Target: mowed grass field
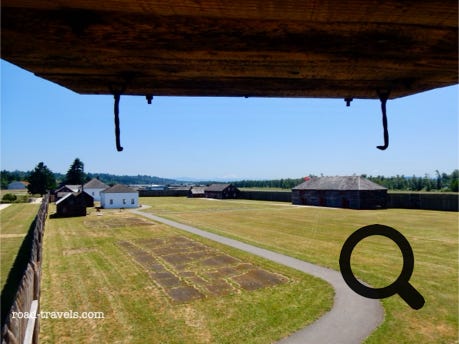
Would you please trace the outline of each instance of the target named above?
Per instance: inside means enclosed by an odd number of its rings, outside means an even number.
[[[141,203],[150,206],[146,211],[171,219],[314,263],[339,270],[339,255],[344,242],[357,228],[377,223],[393,227],[399,231],[408,239],[414,251],[415,267],[410,282],[426,299],[425,307],[417,311],[413,310],[397,295],[381,300],[385,310],[385,321],[366,341],[366,343],[458,343],[458,213],[450,212],[398,209],[374,210],[356,210],[293,206],[286,203],[240,200],[215,200],[159,197],[141,199]],[[383,287],[391,283],[398,277],[403,263],[401,254],[395,243],[381,235],[365,239],[357,245],[352,256],[352,267],[357,276],[375,287]]]
[[[1,290],[3,288],[8,276],[10,270],[16,258],[19,249],[25,236],[36,215],[40,204],[11,204],[11,205],[0,211],[0,280]]]
[[[273,263],[151,221],[126,210],[102,210],[102,216],[92,209],[86,217],[47,219],[44,243],[42,280],[41,311],[104,312],[104,319],[41,319],[40,343],[267,343],[275,341],[312,322],[330,309],[333,302],[333,291],[325,282]],[[194,286],[207,295],[202,298],[181,302],[170,299],[168,284],[174,284],[174,278],[166,277],[180,270],[182,255],[174,245],[170,246],[171,254],[160,245],[166,242],[188,244],[198,248],[207,247],[204,251],[211,252],[207,260],[199,259],[203,250],[195,251],[188,256],[197,258],[187,266],[188,271],[180,271],[179,285],[196,282]],[[282,279],[282,283],[246,291],[238,283],[237,269],[256,269],[270,276],[277,276]],[[219,295],[210,295],[205,287],[211,280],[219,280],[226,289]],[[224,271],[232,274],[220,279]],[[49,213],[54,213],[54,205],[50,205]],[[230,265],[221,267],[223,261]],[[165,199],[166,204],[172,201]]]

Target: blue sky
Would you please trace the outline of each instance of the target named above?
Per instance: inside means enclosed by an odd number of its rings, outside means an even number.
[[[143,174],[165,177],[270,179],[275,178],[297,178],[310,174],[339,175],[364,174],[389,176],[398,174],[423,176],[426,172],[433,176],[436,170],[449,173],[458,166],[458,86],[448,87],[388,101],[390,147],[384,152],[375,148],[383,143],[380,104],[378,100],[354,100],[348,108],[342,99],[230,98],[190,97],[155,97],[152,104],[148,106],[144,97],[123,96],[120,103],[121,141],[124,151],[116,152],[113,119],[113,96],[80,95],[36,76],[2,60],[1,67],[1,169],[31,170],[42,160],[52,171],[65,173],[76,157],[83,161],[87,172],[136,175]]]

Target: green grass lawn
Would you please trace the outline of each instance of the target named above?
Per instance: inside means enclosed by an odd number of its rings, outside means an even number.
[[[143,218],[127,211],[103,210],[101,216],[91,209],[87,217],[47,220],[44,243],[41,307],[42,311],[104,312],[104,319],[41,319],[40,343],[254,343],[269,343],[281,338],[318,318],[332,306],[333,290],[323,281],[276,264]],[[120,242],[128,242],[139,247],[154,239],[163,240],[176,236],[182,236],[207,245],[213,249],[266,270],[286,277],[288,282],[255,290],[236,291],[222,296],[212,296],[184,303],[174,303],[150,276],[148,269],[137,261],[120,246]],[[55,212],[52,204],[49,213]]]
[[[39,204],[13,204],[0,211],[0,283],[2,290],[5,283],[9,272],[24,238],[39,208]]]
[[[141,198],[141,203],[152,206],[146,211],[171,219],[289,255],[339,271],[339,256],[342,245],[349,235],[362,226],[377,223],[393,227],[402,233],[409,241],[414,251],[415,267],[410,281],[425,298],[426,304],[421,310],[413,311],[398,295],[382,300],[385,311],[385,322],[366,341],[366,343],[457,343],[458,335],[458,213],[452,212],[396,209],[378,210],[356,210],[293,206],[286,203],[240,200],[219,201],[215,199],[159,198]],[[393,242],[384,237],[370,237],[357,245],[352,256],[352,267],[357,276],[376,287],[382,287],[391,283],[401,271],[402,261],[401,253]]]

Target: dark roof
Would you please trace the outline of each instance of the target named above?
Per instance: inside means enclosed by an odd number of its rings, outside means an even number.
[[[190,191],[193,194],[204,194],[206,188],[204,187],[197,187],[195,186],[191,188]]]
[[[71,193],[68,193],[61,198],[57,201],[56,200],[56,205],[60,204],[61,203],[66,202],[67,199],[74,198],[83,198],[81,197],[89,198],[93,199],[93,197],[87,193],[85,192],[75,192]]]
[[[64,185],[56,189],[55,192],[61,192],[66,189],[70,191],[67,192],[79,192],[81,189],[81,185],[70,185],[66,184],[68,185]]]
[[[335,177],[314,177],[296,186],[291,190],[387,190],[386,188],[371,181],[363,177],[357,176],[337,176]]]
[[[84,183],[84,188],[105,189],[109,187],[107,184],[106,184],[102,182],[96,178],[94,178],[90,180],[90,181],[85,184]]]
[[[69,193],[67,194],[63,197],[61,198],[57,201],[56,202],[55,204],[57,205],[65,201],[67,198],[72,197],[73,193]]]
[[[217,184],[212,184],[204,189],[205,192],[219,192],[223,191],[231,185],[232,184],[228,184],[216,183]]]
[[[125,185],[119,184],[117,184],[113,186],[106,189],[100,192],[107,193],[137,193],[139,192]]]

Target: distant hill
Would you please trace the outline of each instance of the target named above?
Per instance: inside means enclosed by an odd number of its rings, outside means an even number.
[[[138,184],[159,184],[163,185],[172,184],[179,184],[182,182],[174,179],[163,178],[155,176],[141,175],[130,176],[128,175],[116,175],[105,173],[86,173],[89,179],[95,178],[99,178],[103,182],[107,184],[131,184],[129,185]]]

